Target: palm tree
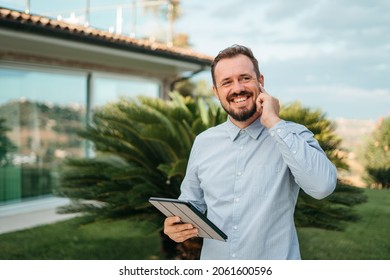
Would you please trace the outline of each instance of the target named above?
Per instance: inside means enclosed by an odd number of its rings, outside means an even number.
[[[285,105],[282,109],[280,114],[282,119],[288,120],[305,125],[312,133],[313,131],[314,136],[318,141],[320,145],[330,159],[336,166],[338,168],[344,169],[348,169],[348,167],[344,161],[344,156],[340,150],[340,146],[342,139],[338,137],[335,133],[336,125],[326,118],[325,114],[320,110],[314,110],[308,107],[304,107],[300,102],[297,101],[292,103]]]
[[[193,239],[178,245],[162,234],[162,229],[164,217],[148,202],[150,196],[170,197],[175,198],[179,196],[181,182],[184,176],[188,158],[195,136],[209,127],[214,126],[226,120],[226,113],[215,103],[208,98],[197,98],[185,97],[172,92],[170,101],[144,97],[139,97],[134,100],[123,99],[119,102],[105,106],[94,114],[92,124],[79,133],[82,137],[93,142],[97,153],[95,158],[87,159],[68,159],[61,173],[61,194],[73,198],[74,204],[66,211],[82,211],[100,216],[113,217],[135,217],[150,221],[161,234],[163,251],[166,258],[195,259],[199,257],[201,239]],[[331,229],[341,229],[341,222],[357,218],[350,210],[350,206],[365,200],[356,189],[339,183],[336,193],[325,200],[313,202],[311,198],[301,192],[296,211],[296,222],[298,226],[312,226]],[[322,115],[294,104],[283,108],[283,118],[298,121],[311,127],[329,155],[333,155],[332,150],[337,148],[338,143],[329,123]],[[334,160],[338,160],[336,152]],[[94,203],[84,203],[88,200]]]
[[[363,190],[352,186],[347,182],[338,181],[337,186],[333,194],[326,198],[320,201],[314,199],[301,191],[297,203],[295,214],[295,222],[298,227],[315,227],[336,230],[343,230],[346,221],[356,221],[359,217],[353,212],[351,207],[366,201],[366,197],[363,193]],[[335,133],[336,125],[326,118],[325,114],[318,110],[314,110],[303,106],[300,102],[296,101],[283,107],[281,111],[281,118],[287,120],[299,123],[304,125],[311,131],[330,160],[335,164],[338,169],[349,169],[344,160],[344,153],[340,149],[341,140]]]
[[[171,94],[172,101],[142,97],[132,100],[123,99],[117,103],[109,105],[94,114],[93,119],[93,124],[79,133],[82,137],[93,142],[97,153],[96,158],[88,159],[68,159],[61,173],[61,186],[60,191],[64,195],[74,199],[73,205],[64,210],[77,212],[82,211],[112,217],[138,216],[156,222],[160,231],[163,223],[161,214],[148,203],[148,197],[153,196],[168,197],[175,198],[179,196],[180,184],[183,179],[191,146],[196,135],[207,128],[226,120],[226,115],[213,103],[199,98],[196,102],[191,98],[181,96],[177,94]],[[173,258],[178,251],[177,246],[184,246],[163,239],[164,250],[168,258]],[[86,204],[84,200],[94,200],[94,204]]]

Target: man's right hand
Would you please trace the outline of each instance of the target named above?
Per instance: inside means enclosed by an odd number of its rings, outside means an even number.
[[[164,226],[164,233],[170,237],[170,238],[176,242],[182,242],[190,238],[195,237],[197,236],[198,232],[198,230],[191,224],[184,224],[180,223],[180,218],[176,216],[172,216],[174,217],[169,217],[165,219]]]

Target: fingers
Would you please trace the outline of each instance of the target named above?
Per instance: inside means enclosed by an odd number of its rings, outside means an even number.
[[[257,112],[262,113],[263,111],[263,110],[265,99],[268,96],[270,96],[265,90],[261,84],[259,82],[259,93],[256,100],[256,104]]]
[[[256,100],[256,104],[257,110],[261,115],[260,119],[262,124],[268,128],[272,128],[275,124],[281,120],[279,116],[280,107],[279,100],[276,98],[268,94],[268,92],[263,88],[261,84],[259,84],[260,93]]]
[[[259,93],[256,100],[257,108],[258,111],[261,111],[263,107],[264,103],[266,97],[270,97],[270,95],[268,93],[261,84],[260,82],[259,84]]]
[[[164,227],[166,226],[170,226],[175,224],[180,223],[180,218],[177,216],[173,216],[171,217],[167,217],[164,222]]]
[[[257,112],[262,113],[263,103],[263,98],[262,100],[261,95],[262,93],[260,92],[256,99],[256,108]]]
[[[165,219],[164,226],[164,233],[170,237],[170,238],[176,242],[182,242],[190,238],[195,237],[197,236],[198,232],[199,231],[190,224],[184,224],[180,223],[180,218],[175,216],[176,217],[169,217]]]
[[[263,92],[267,93],[261,83],[259,83],[260,94],[261,93],[265,93]]]

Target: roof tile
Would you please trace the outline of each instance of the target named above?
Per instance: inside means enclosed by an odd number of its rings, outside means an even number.
[[[0,7],[0,25],[3,20],[11,20],[15,22],[19,22],[23,24],[43,27],[49,30],[54,30],[62,32],[83,35],[89,37],[103,39],[111,42],[122,43],[127,43],[148,50],[159,51],[180,56],[186,56],[201,60],[212,61],[212,57],[207,55],[201,54],[190,49],[179,48],[174,46],[170,47],[162,43],[152,42],[145,40],[137,39],[122,35],[115,34],[110,32],[73,24],[58,20],[36,15],[33,15],[21,12]]]

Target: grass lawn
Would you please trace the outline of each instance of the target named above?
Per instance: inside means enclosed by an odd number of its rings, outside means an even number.
[[[161,258],[160,251],[160,240],[157,234],[142,235],[142,228],[147,227],[147,223],[127,220],[103,221],[87,224],[80,223],[80,217],[67,221],[26,230],[0,235],[0,260],[16,259],[23,260],[31,260],[35,259],[42,260],[114,260],[157,259]],[[355,223],[349,223],[345,231],[339,232],[308,228],[302,228],[298,230],[301,247],[302,259],[326,259],[337,260],[350,259],[377,260],[381,259],[390,260],[390,191],[366,190],[369,202],[356,206],[356,211],[362,216],[361,220]]]
[[[5,260],[10,260],[14,259],[23,260],[120,260],[151,259],[160,258],[159,253],[160,241],[156,234],[142,236],[141,232],[141,228],[147,226],[146,223],[139,223],[127,220],[105,221],[101,221],[94,223],[81,223],[82,218],[75,218],[70,220],[26,230],[0,235],[0,259]]]
[[[302,259],[309,259],[313,260],[317,259],[328,260],[390,260],[390,192],[385,190],[365,190],[369,202],[356,206],[357,213],[361,216],[361,220],[355,223],[349,223],[345,231],[339,232],[308,228],[299,229],[298,232],[300,243]]]

